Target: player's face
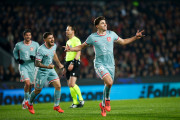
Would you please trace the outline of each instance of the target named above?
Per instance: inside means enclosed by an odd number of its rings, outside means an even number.
[[[24,40],[28,42],[31,40],[31,36],[32,37],[30,32],[27,32],[24,36]]]
[[[107,25],[105,20],[101,20],[97,26],[98,29],[101,30],[106,31],[107,29]]]
[[[69,39],[74,33],[74,31],[73,31],[71,26],[67,26],[66,31],[66,35]]]
[[[49,46],[54,46],[54,36],[53,35],[49,35],[45,40],[46,44]]]

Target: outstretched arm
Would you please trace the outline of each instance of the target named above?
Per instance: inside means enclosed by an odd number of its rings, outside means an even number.
[[[70,47],[67,43],[67,46],[62,46],[64,47],[66,52],[75,51],[76,52],[80,51],[88,45],[84,43],[82,44],[72,48],[70,48]]]
[[[125,45],[130,43],[145,36],[146,35],[142,35],[142,33],[145,31],[143,30],[139,32],[139,30],[138,30],[135,36],[134,36],[130,38],[125,39],[119,38],[117,41],[118,44]]]
[[[58,58],[57,54],[55,52],[54,56],[53,60],[54,60],[59,68],[60,69],[64,68],[64,65],[62,65]]]

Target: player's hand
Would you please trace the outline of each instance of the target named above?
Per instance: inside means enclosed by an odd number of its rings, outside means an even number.
[[[24,60],[20,59],[15,60],[20,64],[24,64],[25,63]]]
[[[66,69],[64,68],[63,67],[62,76],[65,76],[66,72]]]
[[[30,56],[31,60],[35,60],[35,56],[31,55]]]
[[[65,50],[63,51],[68,52],[70,51],[70,47],[67,43],[67,46],[63,46],[64,49],[65,47]]]
[[[63,69],[64,67],[64,65],[60,64],[59,69]]]
[[[47,65],[47,69],[53,69],[54,67],[53,63],[52,65],[51,63],[48,67]]]
[[[68,71],[72,71],[74,67],[73,63],[72,65],[71,63],[68,67]]]
[[[138,39],[139,39],[145,36],[146,35],[141,34],[145,31],[143,30],[141,31],[137,30],[136,37]]]

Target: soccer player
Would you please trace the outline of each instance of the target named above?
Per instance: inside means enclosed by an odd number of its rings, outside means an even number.
[[[81,51],[77,51],[79,52],[66,52],[66,66],[65,64],[66,72],[66,76],[68,85],[70,89],[71,96],[73,100],[73,104],[69,107],[72,108],[83,107],[84,103],[84,101],[82,97],[80,89],[76,83],[77,77],[79,76],[80,66],[80,59]],[[66,31],[66,35],[69,39],[66,43],[66,45],[70,45],[68,46],[73,47],[80,45],[81,45],[81,41],[75,36],[76,28],[74,26],[70,25],[68,25]],[[77,96],[78,94],[79,101],[78,103]]]
[[[54,65],[52,64],[53,60],[55,61],[59,69],[65,68],[64,67],[60,62],[56,53],[56,45],[54,42],[54,38],[53,34],[49,32],[45,32],[43,35],[43,38],[45,42],[44,44],[40,46],[37,52],[36,58],[35,60],[35,64],[37,68],[35,78],[35,90],[31,92],[30,99],[29,101],[25,102],[25,103],[28,107],[29,112],[33,114],[35,113],[33,106],[33,102],[35,98],[41,91],[46,81],[47,81],[52,84],[55,88],[54,97],[54,110],[59,111],[57,112],[62,113],[64,112],[60,107],[59,105],[61,92],[61,87],[60,80],[54,68]]]
[[[29,29],[25,29],[23,33],[24,41],[18,42],[15,46],[14,51],[13,49],[13,54],[15,59],[19,64],[19,70],[21,78],[20,77],[20,82],[24,82],[25,83],[24,90],[24,99],[22,103],[22,109],[26,109],[27,107],[26,105],[25,107],[25,102],[28,100],[31,89],[31,85],[34,84],[34,77],[35,67],[34,63],[35,59],[35,55],[39,46],[40,45],[36,42],[31,40],[32,36],[31,34],[31,30]]]
[[[136,35],[130,38],[124,39],[120,38],[115,32],[107,30],[107,26],[106,22],[105,17],[101,16],[99,17],[98,17],[94,20],[94,24],[97,29],[97,31],[96,33],[92,33],[83,44],[80,45],[73,48],[67,45],[65,48],[65,51],[69,52],[70,51],[79,51],[84,48],[88,45],[92,45],[94,48],[95,52],[94,67],[96,72],[104,82],[105,84],[104,90],[103,93],[103,99],[101,103],[99,105],[101,110],[101,114],[102,116],[106,116],[106,111],[108,111],[108,113],[111,109],[110,102],[110,90],[113,84],[114,78],[115,69],[115,65],[113,51],[114,42],[119,44],[121,45],[125,45],[130,43],[144,36],[142,33],[144,31],[137,31]]]

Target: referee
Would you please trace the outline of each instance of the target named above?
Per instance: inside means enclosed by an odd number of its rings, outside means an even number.
[[[84,101],[82,97],[81,92],[79,87],[76,83],[77,78],[79,77],[80,71],[80,59],[81,51],[77,52],[66,52],[66,60],[65,58],[66,64],[65,63],[66,72],[66,76],[68,85],[70,89],[71,96],[73,100],[73,104],[69,107],[71,108],[74,108],[83,107],[84,103]],[[80,39],[75,36],[76,28],[72,25],[68,25],[66,29],[66,36],[67,36],[69,40],[66,43],[66,47],[67,45],[67,43],[70,47],[74,47],[80,45],[81,45],[81,43]],[[77,100],[77,96],[78,94],[79,101]]]

